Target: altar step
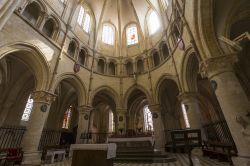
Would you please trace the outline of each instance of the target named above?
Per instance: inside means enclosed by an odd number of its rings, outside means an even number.
[[[163,153],[159,151],[152,151],[147,150],[149,151],[122,151],[117,152],[115,162],[120,163],[126,163],[130,162],[137,163],[165,163],[177,161],[175,157],[172,157],[165,153]]]

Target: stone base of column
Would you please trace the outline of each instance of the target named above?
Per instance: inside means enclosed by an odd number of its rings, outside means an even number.
[[[35,151],[37,152],[24,152],[23,160],[22,162],[22,166],[23,164],[32,165],[41,165],[41,159],[42,153],[39,151]]]
[[[234,166],[250,166],[250,156],[243,157],[239,156],[235,157],[232,157],[232,159]]]

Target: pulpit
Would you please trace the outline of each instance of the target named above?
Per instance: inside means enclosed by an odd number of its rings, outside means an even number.
[[[113,166],[113,160],[116,156],[116,144],[112,143],[110,144],[72,144],[70,148],[70,151],[73,152],[72,162],[72,166]]]

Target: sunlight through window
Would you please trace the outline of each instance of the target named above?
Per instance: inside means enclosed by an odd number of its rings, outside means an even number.
[[[112,45],[114,45],[114,32],[112,27],[108,25],[104,25],[103,28],[102,37],[102,41],[107,44]]]
[[[30,117],[31,111],[32,113],[33,103],[34,102],[33,99],[31,97],[31,95],[30,95],[26,104],[25,109],[22,116],[21,120],[24,121],[28,121]]]
[[[149,16],[148,22],[149,30],[150,35],[153,34],[159,29],[160,25],[159,19],[155,11],[152,11]]]
[[[153,125],[152,113],[150,111],[147,105],[146,107],[145,105],[144,110],[144,130],[147,131],[153,131],[154,130]]]
[[[190,128],[190,124],[189,121],[187,114],[186,108],[185,104],[182,104],[182,110],[185,123],[186,127],[186,128]]]

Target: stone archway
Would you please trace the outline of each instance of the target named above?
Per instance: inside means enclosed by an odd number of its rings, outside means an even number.
[[[95,143],[102,143],[106,142],[107,137],[108,137],[117,131],[117,116],[116,112],[117,104],[117,100],[115,91],[108,87],[101,87],[96,90],[93,94],[92,104],[93,110],[91,113],[90,120],[90,129],[89,129],[92,134],[92,142]]]

